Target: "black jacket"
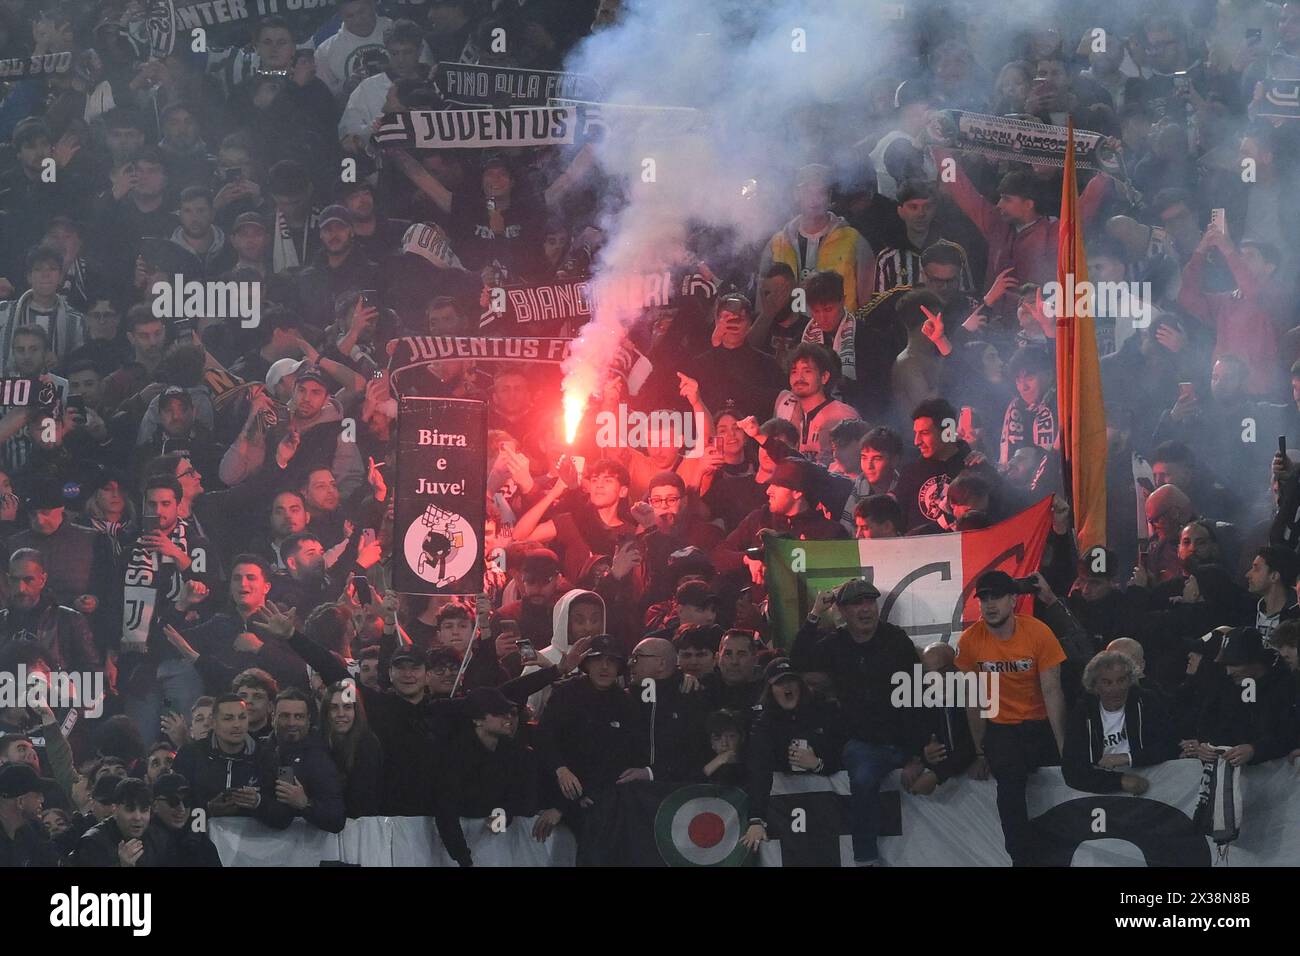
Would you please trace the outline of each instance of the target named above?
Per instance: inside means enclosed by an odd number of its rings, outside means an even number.
[[[553,778],[558,767],[567,767],[581,782],[585,792],[592,793],[613,785],[620,774],[634,764],[632,731],[637,715],[632,698],[616,685],[604,691],[597,689],[586,675],[582,674],[556,684],[543,712],[539,727],[539,747],[544,765]]]
[[[1275,659],[1271,666],[1255,683],[1254,700],[1244,700],[1244,689],[1230,680],[1217,684],[1214,692],[1206,701],[1198,722],[1196,740],[1222,746],[1252,745],[1256,751],[1249,763],[1254,764],[1285,756],[1295,744],[1294,712],[1296,697],[1296,683],[1283,662]]]
[[[1085,694],[1072,711],[1067,722],[1062,767],[1066,783],[1075,789],[1095,793],[1112,793],[1121,791],[1121,773],[1098,769],[1095,765],[1104,753],[1103,724],[1100,699],[1092,694]],[[1177,737],[1171,717],[1159,696],[1136,686],[1130,689],[1125,708],[1125,725],[1132,767],[1148,766],[1178,757]]]
[[[900,627],[882,620],[870,641],[858,644],[843,626],[819,641],[816,623],[804,621],[789,654],[798,668],[813,658],[830,673],[843,711],[846,733],[849,738],[875,744],[907,747],[916,737],[916,708],[897,708],[892,705],[893,675],[900,672],[911,675],[920,658],[912,639]]]
[[[333,757],[343,778],[343,798],[346,815],[349,819],[379,815],[381,804],[384,757],[383,748],[377,736],[371,730],[358,740],[352,770],[344,771],[341,755],[336,752]]]
[[[704,730],[707,703],[699,693],[685,694],[680,690],[681,674],[675,674],[670,678],[632,687],[626,692],[632,700],[635,716],[632,731],[632,761],[629,767],[649,767],[655,781],[686,781],[710,759],[709,741]]]
[[[845,741],[839,713],[835,708],[815,700],[808,701],[801,698],[799,705],[789,712],[774,703],[764,708],[754,724],[746,755],[747,781],[750,820],[765,820],[774,773],[812,773],[805,770],[795,770],[788,761],[788,750],[793,740],[802,739],[824,763],[819,773],[829,776],[841,768],[840,755]]]
[[[472,864],[472,859],[459,821],[461,817],[476,819],[490,818],[498,810],[504,810],[507,823],[516,816],[533,816],[546,806],[557,806],[561,801],[555,785],[546,787],[546,798],[543,802],[541,765],[534,751],[511,738],[500,739],[495,750],[488,750],[466,720],[452,735],[438,759],[440,763],[437,823],[440,836],[450,856],[463,866]]]
[[[341,832],[346,822],[346,817],[342,783],[339,772],[322,739],[316,733],[309,733],[303,740],[295,743],[279,742],[273,734],[267,744],[274,754],[277,768],[292,767],[298,783],[304,787],[309,803],[304,810],[293,810],[294,814],[322,830],[333,833]]]
[[[206,832],[195,832],[192,819],[178,830],[172,830],[155,817],[150,823],[148,833],[154,834],[157,842],[165,851],[165,859],[164,866],[186,868],[223,866],[215,846]]]
[[[4,828],[0,826],[0,868],[8,869],[22,867],[53,867],[58,865],[59,852],[39,824],[26,824],[18,829],[11,839]]]
[[[184,776],[190,784],[194,807],[204,807],[225,790],[254,786],[262,796],[257,808],[247,810],[241,809],[238,815],[253,817],[279,830],[289,826],[295,815],[293,809],[275,798],[276,758],[275,751],[251,737],[246,737],[244,750],[234,755],[225,754],[217,746],[214,732],[208,739],[188,744],[179,750],[172,770]]]
[[[112,817],[88,830],[79,840],[72,856],[71,865],[82,867],[121,867],[118,853],[119,846],[126,838]],[[136,867],[158,867],[168,865],[168,845],[152,827],[147,827],[141,838],[144,845],[143,853],[136,863]]]

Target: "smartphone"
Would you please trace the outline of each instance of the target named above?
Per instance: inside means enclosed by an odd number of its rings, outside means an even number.
[[[1217,230],[1219,234],[1225,236],[1227,235],[1226,224],[1226,210],[1223,208],[1216,208],[1212,210],[1210,222],[1211,227]]]
[[[289,784],[297,784],[296,775],[293,766],[285,766],[277,768],[277,781]]]
[[[1191,92],[1191,82],[1187,71],[1178,71],[1172,74],[1173,78],[1174,89],[1177,94],[1183,94]]]
[[[76,419],[79,424],[84,424],[86,420],[86,404],[85,397],[80,395],[68,396],[66,403],[66,407],[73,412]]]
[[[515,644],[520,654],[521,663],[525,665],[534,663],[538,660],[538,655],[530,640],[526,639],[515,640]]]
[[[221,171],[223,181],[227,184],[240,181],[243,178],[242,169],[238,167],[228,168]]]
[[[725,436],[715,435],[713,438],[713,444],[714,450],[721,454],[725,453]]]
[[[153,534],[159,532],[160,528],[160,518],[156,515],[143,515],[141,523],[142,534]]]
[[[1195,399],[1195,391],[1193,383],[1189,382],[1180,382],[1178,385],[1179,391],[1178,400],[1191,400]]]
[[[369,289],[360,291],[364,308],[373,308],[378,309],[380,306],[380,298],[378,290]]]
[[[372,592],[367,578],[361,575],[353,574],[350,579],[354,588],[357,599],[362,606],[366,606],[372,603]]]
[[[796,749],[801,750],[806,750],[810,748],[807,740],[802,738],[791,739],[791,746]],[[792,765],[791,770],[795,772],[807,772],[807,768]]]
[[[1278,436],[1278,452],[1285,458],[1287,457],[1287,440],[1285,435]]]

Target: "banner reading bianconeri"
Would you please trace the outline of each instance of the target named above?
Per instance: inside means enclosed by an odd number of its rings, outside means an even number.
[[[484,569],[483,542],[486,471],[486,404],[463,399],[404,397],[399,402],[394,529],[394,589],[401,593],[469,595],[481,592]]]

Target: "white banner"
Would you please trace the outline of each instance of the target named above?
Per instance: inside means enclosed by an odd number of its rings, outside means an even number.
[[[1150,789],[1141,798],[1122,794],[1092,795],[1066,786],[1059,768],[1044,768],[1031,776],[1027,796],[1030,818],[1053,845],[1052,863],[1076,866],[1215,865],[1250,866],[1297,866],[1300,858],[1300,773],[1284,759],[1246,768],[1242,776],[1241,834],[1221,860],[1211,839],[1196,834],[1191,825],[1201,778],[1201,763],[1195,759],[1182,759],[1134,771],[1150,780]],[[959,778],[946,782],[927,798],[901,793],[902,834],[880,838],[880,854],[887,865],[965,867],[1010,866],[996,806],[996,783]],[[897,771],[887,779],[884,790],[899,790]]]
[[[287,830],[274,830],[251,818],[209,818],[209,833],[224,866],[318,867],[324,861],[376,867],[457,867],[445,850],[432,817],[372,817],[349,820],[340,834],[327,833],[297,818]],[[508,866],[527,867],[576,865],[576,841],[566,826],[560,826],[541,844],[531,835],[536,817],[514,819],[503,833],[491,832],[488,819],[460,819],[475,866]]]

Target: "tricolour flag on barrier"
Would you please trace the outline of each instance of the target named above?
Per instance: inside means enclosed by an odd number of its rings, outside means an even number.
[[[739,789],[703,784],[645,782],[619,785],[597,795],[583,822],[578,854],[579,866],[740,866],[750,862],[752,855],[739,841],[747,825],[747,795]]]
[[[953,636],[980,616],[973,593],[975,579],[986,571],[999,569],[1019,578],[1037,571],[1051,523],[1051,496],[988,529],[947,534],[871,540],[816,541],[769,539],[765,555],[769,608],[776,644],[788,648],[818,594],[858,575],[870,579],[881,593],[881,617],[905,629],[919,647],[935,641],[952,642]],[[1029,614],[1032,599],[1026,596],[1018,610]]]

